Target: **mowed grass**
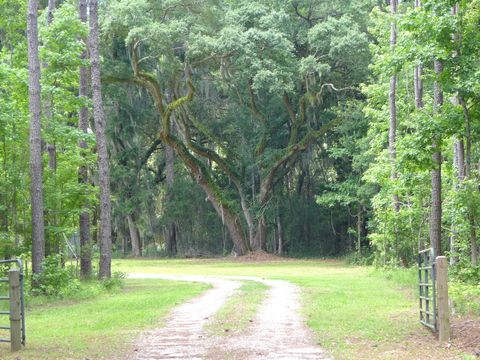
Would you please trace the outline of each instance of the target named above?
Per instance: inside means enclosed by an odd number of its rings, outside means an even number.
[[[209,322],[206,327],[208,333],[215,336],[229,336],[236,335],[247,329],[248,325],[253,321],[260,305],[267,294],[268,287],[262,283],[251,281],[243,281],[240,287],[231,298],[229,298],[214,317]]]
[[[50,305],[35,306],[27,312],[27,347],[19,353],[12,355],[9,351],[9,344],[0,344],[0,359],[20,359],[24,360],[59,359],[109,359],[122,358],[131,345],[140,330],[156,326],[171,308],[199,294],[208,288],[206,284],[175,282],[159,280],[134,280],[126,279],[126,287],[113,293],[104,294],[89,300],[74,302],[55,302]]]
[[[239,275],[288,280],[300,286],[302,290],[303,311],[308,325],[316,333],[319,344],[339,359],[422,359],[433,358],[437,359],[461,358],[459,354],[451,350],[445,350],[438,346],[428,330],[423,329],[418,322],[418,302],[414,294],[415,272],[409,271],[386,273],[367,267],[349,266],[340,261],[328,260],[285,260],[262,262],[250,262],[239,260],[195,260],[115,260],[114,269],[130,273],[195,274],[222,276],[222,275]],[[420,344],[412,341],[421,338]]]

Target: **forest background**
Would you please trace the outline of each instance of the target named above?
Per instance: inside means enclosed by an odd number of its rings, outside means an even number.
[[[478,285],[478,226],[480,219],[480,157],[479,126],[480,62],[479,43],[480,1],[437,0],[390,2],[367,0],[317,1],[165,0],[51,1],[0,0],[0,255],[5,258],[20,256],[32,261],[34,273],[41,274],[44,268],[61,267],[69,255],[79,257],[82,277],[91,277],[92,269],[109,278],[111,256],[212,256],[264,251],[282,255],[316,257],[348,256],[351,261],[386,266],[413,266],[419,249],[431,246],[437,255],[448,254],[454,279]]]

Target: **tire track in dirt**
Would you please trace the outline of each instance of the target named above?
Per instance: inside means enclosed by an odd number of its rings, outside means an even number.
[[[288,281],[278,280],[270,280],[254,277],[221,277],[136,274],[130,278],[150,278],[180,281],[202,282],[214,285],[213,289],[208,290],[202,295],[175,308],[168,317],[164,327],[144,332],[137,339],[135,346],[138,350],[134,356],[128,359],[143,360],[171,359],[252,360],[289,360],[332,359],[329,355],[316,344],[313,333],[306,326],[304,320],[300,315],[300,289]],[[207,337],[203,329],[209,318],[215,314],[240,285],[241,280],[261,282],[269,287],[268,294],[258,310],[257,314],[246,331],[230,337]]]
[[[200,276],[178,276],[143,274],[129,275],[129,278],[154,279],[160,279],[176,281],[199,282],[210,284],[214,287],[206,291],[200,296],[188,301],[173,309],[163,327],[143,332],[135,342],[135,354],[128,358],[134,360],[181,359],[203,359],[207,351],[208,341],[204,333],[203,328],[211,316],[215,314],[240,285],[237,281]]]
[[[249,360],[291,360],[332,359],[327,353],[316,344],[314,335],[310,329],[306,327],[304,320],[300,315],[300,289],[295,285],[285,280],[270,280],[253,277],[227,277],[228,279],[256,281],[269,286],[267,296],[261,305],[251,325],[245,333],[231,337],[226,341],[218,340],[211,346],[206,359],[218,360],[222,359]]]

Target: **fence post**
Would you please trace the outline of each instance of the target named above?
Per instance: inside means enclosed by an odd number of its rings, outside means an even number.
[[[9,282],[10,312],[10,329],[11,351],[13,352],[21,350],[22,337],[21,332],[21,305],[20,282],[20,271],[17,269],[13,269],[8,272]]]
[[[442,343],[448,342],[450,339],[449,304],[448,306],[448,265],[447,260],[445,256],[439,256],[436,258],[437,280],[438,302],[438,318],[439,340]]]

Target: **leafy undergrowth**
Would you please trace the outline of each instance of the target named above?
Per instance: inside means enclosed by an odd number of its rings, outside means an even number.
[[[8,344],[0,345],[0,359],[40,360],[45,359],[108,359],[117,358],[126,352],[140,330],[155,326],[166,313],[173,307],[199,294],[209,286],[196,283],[174,282],[159,280],[133,280],[127,279],[125,287],[116,291],[102,294],[88,300],[65,300],[48,303],[36,303],[27,313],[27,347],[19,353],[14,355],[10,354]]]
[[[350,266],[341,261],[329,260],[297,260],[278,258],[272,258],[268,261],[244,261],[235,259],[195,260],[116,260],[113,265],[118,270],[133,273],[192,274],[215,275],[240,275],[289,280],[301,287],[303,291],[303,310],[308,324],[316,333],[319,344],[333,354],[336,359],[460,359],[464,356],[455,348],[446,349],[439,346],[431,333],[426,329],[422,328],[418,321],[418,303],[415,297],[415,271],[402,269],[386,271],[375,270],[370,267]]]
[[[212,318],[207,326],[207,330],[211,335],[220,336],[230,336],[240,333],[246,329],[253,320],[261,303],[265,297],[268,286],[254,281],[244,281],[241,286],[231,298],[229,298],[216,315]]]
[[[39,295],[33,296],[27,292],[26,295],[26,305],[29,310],[40,306],[56,306],[60,304],[71,304],[82,301],[92,299],[104,294],[113,293],[119,293],[125,284],[125,279],[113,278],[100,281],[95,279],[79,281],[80,280],[75,279],[75,285],[64,289],[61,293],[53,295]],[[30,284],[26,284],[27,290]]]
[[[455,312],[461,314],[465,314],[469,315],[480,316],[480,284],[475,285],[471,284],[457,282],[449,283],[449,295],[453,300]]]

